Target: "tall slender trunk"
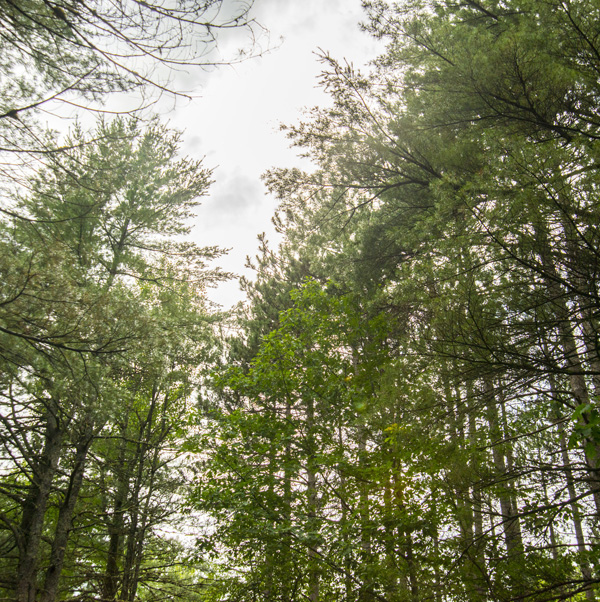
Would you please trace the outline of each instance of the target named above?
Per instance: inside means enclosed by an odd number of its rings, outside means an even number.
[[[131,495],[128,501],[129,511],[129,526],[127,532],[127,540],[122,573],[122,581],[120,599],[129,600],[133,598],[138,587],[139,570],[136,578],[136,556],[139,555],[138,534],[141,510],[141,503],[140,496],[142,489],[145,485],[145,472],[148,467],[146,457],[150,444],[152,428],[158,401],[159,390],[155,387],[152,392],[150,406],[146,415],[139,428],[137,449],[134,457],[131,461],[131,466],[137,468],[131,490]]]
[[[158,404],[160,391],[155,387],[152,393],[151,403],[146,416],[140,425],[138,436],[138,444],[132,466],[137,468],[132,486],[132,494],[129,500],[129,522],[122,573],[123,577],[122,582],[120,599],[129,602],[135,600],[140,581],[140,577],[147,531],[151,522],[152,500],[155,493],[157,475],[162,465],[161,453],[163,444],[169,433],[166,417],[169,405],[172,401],[168,390],[164,394],[162,404]]]
[[[123,542],[125,505],[130,481],[130,467],[126,459],[126,452],[128,444],[127,437],[129,418],[128,410],[121,432],[121,441],[115,470],[117,479],[117,483],[112,511],[112,517],[108,526],[109,543],[107,553],[105,570],[100,597],[103,602],[109,602],[114,600],[117,594],[120,580],[119,559]]]
[[[397,598],[398,582],[398,568],[396,547],[398,539],[397,528],[397,510],[392,472],[394,468],[393,465],[385,481],[383,496],[384,508],[383,526],[385,530],[384,538],[386,567],[389,572],[390,577],[385,584],[386,588],[386,592],[391,599]]]
[[[504,440],[502,447],[506,462],[506,473],[509,477],[515,474],[516,467],[514,458],[513,445],[511,441],[511,433],[509,429],[507,415],[505,399],[501,389],[498,394],[498,398],[501,415],[501,425],[502,429],[501,434]],[[518,504],[518,498],[516,488],[516,477],[510,480],[509,492],[512,516],[517,517],[519,513]],[[520,519],[516,518],[514,524],[515,536],[520,550],[523,550],[523,544]]]
[[[290,552],[292,545],[292,539],[290,533],[286,530],[291,528],[292,522],[292,467],[291,469],[293,455],[290,437],[287,438],[285,448],[285,461],[283,479],[283,507],[282,516],[286,529],[285,533],[283,536],[282,546],[287,558],[287,564],[289,565]],[[285,418],[286,426],[292,424],[292,405],[288,395],[286,395],[285,406]],[[295,588],[286,589],[282,597],[283,602],[293,602],[295,595]]]
[[[544,505],[550,508],[550,498],[548,492],[548,485],[539,446],[538,448],[538,464],[540,467],[540,477],[541,481]],[[559,545],[554,524],[554,520],[550,519],[548,525],[552,557],[554,561],[559,561],[559,556],[558,547]]]
[[[586,591],[586,597],[589,602],[595,602],[595,595],[591,588],[593,583],[591,567],[587,558],[587,553],[581,515],[577,501],[577,494],[570,459],[567,448],[567,439],[564,430],[561,425],[560,432],[561,457],[564,466],[568,495],[569,493],[573,525],[576,537],[577,548],[580,555],[579,562],[581,573],[585,583],[589,585]]]
[[[501,483],[498,498],[500,503],[505,543],[509,559],[516,560],[523,554],[523,545],[520,522],[515,501],[517,496],[511,483],[511,475],[508,470],[506,450],[510,445],[504,441],[504,435],[502,431],[498,409],[498,403],[491,379],[487,375],[484,379],[484,394],[487,410],[487,417],[490,435],[492,455],[497,477]]]
[[[19,561],[17,571],[16,602],[35,602],[37,592],[36,587],[39,551],[42,537],[45,516],[53,479],[55,474],[59,459],[62,445],[63,433],[58,422],[58,405],[56,402],[46,409],[46,422],[44,447],[39,460],[34,466],[32,481],[23,508],[23,513],[19,531],[21,536],[19,544]]]
[[[412,532],[406,529],[405,532],[406,557],[409,575],[409,579],[411,598],[412,602],[419,602],[419,588],[418,579],[416,571],[416,565],[413,552],[413,541]]]
[[[132,530],[133,545],[128,547],[128,554],[125,560],[125,565],[132,576],[129,585],[129,590],[124,599],[130,602],[135,600],[140,578],[141,565],[144,555],[144,545],[146,538],[146,534],[150,524],[151,504],[155,491],[156,479],[161,463],[160,453],[161,449],[158,443],[163,441],[167,434],[165,415],[168,395],[166,395],[162,413],[159,433],[148,468],[148,473],[144,485],[145,492],[144,499],[141,509],[136,510],[134,522],[137,528]]]
[[[469,384],[467,388],[467,394],[466,403],[468,415],[468,438],[471,451],[471,458],[470,462],[471,474],[476,478],[471,487],[472,512],[473,520],[472,539],[468,553],[472,568],[471,573],[475,590],[472,595],[473,599],[484,600],[486,596],[486,585],[488,578],[484,550],[483,516],[481,487],[477,480],[481,470],[476,452],[478,445],[478,430],[474,405],[475,401],[473,387]]]
[[[567,440],[564,424],[559,423],[560,446],[561,456],[567,489],[569,495],[573,525],[575,533],[578,551],[580,555],[579,563],[582,576],[584,580],[589,586],[586,592],[586,597],[589,602],[595,602],[595,595],[591,588],[593,582],[591,568],[587,556],[586,544],[585,539],[580,510],[577,501],[577,493],[571,460],[569,456]],[[551,396],[558,409],[558,392],[555,378],[551,375],[549,379],[551,390]],[[560,414],[556,418],[561,419]]]
[[[581,407],[590,406],[590,395],[584,375],[586,372],[578,349],[570,313],[565,299],[565,295],[560,283],[560,277],[553,258],[548,240],[548,236],[544,227],[538,226],[536,230],[544,272],[544,280],[549,293],[549,301],[555,311],[558,333],[566,365],[572,397],[577,405]],[[590,478],[590,490],[596,506],[596,512],[600,517],[600,446],[597,442],[586,440],[583,445]],[[589,411],[583,411],[579,422],[584,426],[589,423],[592,417]],[[587,443],[593,443],[594,450],[590,451]],[[597,352],[593,352],[592,357],[597,357]],[[586,328],[592,328],[590,323]]]
[[[306,415],[307,443],[307,520],[307,526],[310,532],[314,533],[318,530],[317,515],[318,504],[317,491],[317,481],[316,472],[317,468],[315,460],[316,452],[316,443],[314,434],[315,422],[315,414],[314,401],[311,397],[307,400]],[[318,602],[319,598],[320,584],[320,577],[318,567],[318,544],[315,542],[311,542],[308,549],[309,565],[309,570],[308,599],[312,602]]]
[[[73,469],[70,476],[68,487],[59,511],[53,539],[49,566],[46,571],[43,590],[40,600],[42,602],[54,602],[56,598],[69,536],[72,528],[72,523],[75,506],[78,499],[85,471],[85,467],[89,449],[93,439],[93,426],[91,422],[86,424],[77,444]]]
[[[481,548],[482,521],[480,502],[480,493],[472,479],[480,472],[475,460],[471,459],[469,476],[462,476],[454,485],[454,498],[456,502],[458,524],[461,536],[461,545],[465,560],[465,586],[472,590],[468,593],[472,600],[477,600],[481,593],[481,575],[484,565],[480,552]],[[458,448],[463,450],[468,446],[475,449],[476,431],[475,418],[472,406],[474,396],[472,386],[468,385],[466,391],[462,391],[460,387],[452,386],[450,382],[450,375],[457,372],[456,365],[449,368],[444,388],[446,401],[446,410],[448,414],[450,435]]]

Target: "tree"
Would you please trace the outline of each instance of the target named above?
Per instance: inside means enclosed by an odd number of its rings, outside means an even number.
[[[218,31],[241,27],[253,33],[257,25],[250,16],[251,3],[232,6],[220,0],[186,0],[172,7],[160,2],[139,3],[123,0],[107,5],[84,1],[59,0],[53,1],[32,0],[21,2],[6,1],[0,8],[0,18],[3,28],[1,72],[4,78],[0,122],[7,130],[3,150],[26,151],[18,142],[19,135],[11,145],[8,132],[27,134],[29,115],[41,107],[48,111],[58,104],[75,105],[95,111],[101,110],[103,100],[111,93],[137,90],[141,107],[146,104],[144,91],[151,89],[178,94],[170,85],[167,72],[158,67],[205,67],[218,64],[224,59],[216,57],[215,48]]]
[[[20,213],[29,219],[16,218],[2,226],[12,234],[5,246],[17,259],[4,282],[5,292],[1,322],[6,345],[3,360],[2,400],[3,492],[8,507],[3,516],[4,535],[8,549],[7,568],[17,577],[3,585],[17,600],[55,600],[80,493],[85,490],[90,453],[97,441],[118,426],[121,410],[142,397],[152,408],[168,381],[185,383],[196,364],[199,342],[194,339],[204,319],[196,311],[202,286],[219,278],[220,272],[207,269],[205,262],[220,254],[218,250],[172,240],[173,235],[187,232],[186,220],[209,184],[209,173],[197,162],[177,158],[178,136],[155,124],[141,132],[137,123],[120,120],[101,125],[89,144],[80,132],[64,167],[45,172],[31,184],[32,195],[19,198]],[[148,459],[165,445],[164,436],[153,439],[150,434],[168,416],[166,407],[159,417],[153,412],[145,421],[152,431],[140,430],[140,445],[146,446],[140,470],[147,471]],[[185,387],[178,393],[163,393],[186,404],[190,393]],[[190,338],[179,332],[184,319]],[[161,345],[164,355],[155,358]],[[185,302],[186,311],[176,304]]]
[[[353,599],[364,589],[377,599],[381,587],[380,551],[371,551],[367,542],[378,507],[368,493],[381,477],[367,459],[376,454],[369,424],[363,418],[373,396],[373,380],[386,351],[377,349],[383,338],[384,324],[365,321],[352,299],[336,295],[334,284],[326,290],[312,280],[293,293],[294,306],[280,315],[281,326],[266,336],[247,372],[234,366],[215,375],[215,384],[225,400],[233,396],[238,409],[217,413],[213,430],[218,428],[219,445],[215,448],[213,436],[205,443],[215,451],[208,452],[207,469],[196,494],[199,507],[219,520],[211,538],[215,552],[230,557],[232,570],[240,563],[254,568],[231,582],[227,590],[238,599],[322,599],[331,596]],[[363,361],[354,361],[363,352]]]
[[[211,68],[260,54],[259,41],[261,28],[250,15],[252,2],[242,3],[219,0],[184,0],[172,6],[165,2],[122,0],[108,3],[82,0],[8,0],[0,5],[0,23],[3,33],[0,45],[0,153],[3,158],[0,168],[1,211],[10,214],[16,212],[11,202],[12,192],[28,185],[29,179],[39,167],[60,168],[73,140],[61,140],[63,133],[52,130],[67,119],[118,114],[148,118],[149,110],[165,94],[189,98],[174,82],[174,70]],[[217,35],[235,28],[248,34],[247,43],[236,57],[222,57],[218,52]]]
[[[477,3],[416,2],[403,6],[369,1],[369,30],[390,42],[372,75],[364,76],[326,56],[323,81],[332,94],[333,107],[313,112],[313,118],[289,130],[292,139],[319,165],[314,173],[275,169],[266,179],[280,200],[279,223],[288,249],[313,271],[335,274],[341,289],[360,296],[370,315],[385,316],[391,352],[377,381],[376,405],[388,437],[387,456],[399,474],[408,470],[421,487],[412,509],[404,500],[392,515],[378,514],[367,495],[380,534],[387,524],[403,547],[386,550],[401,588],[388,587],[388,599],[419,598],[427,590],[435,599],[596,599],[598,558],[594,545],[598,516],[598,411],[596,401],[598,373],[598,234],[595,202],[598,174],[596,163],[598,52],[595,44],[597,8],[594,3]],[[418,507],[427,509],[427,526],[416,520]],[[306,355],[289,346],[300,365]]]

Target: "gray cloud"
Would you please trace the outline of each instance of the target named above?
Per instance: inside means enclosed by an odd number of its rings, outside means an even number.
[[[246,220],[261,207],[264,196],[264,189],[260,181],[243,172],[239,168],[234,171],[227,173],[220,169],[215,172],[216,181],[211,188],[209,195],[203,202],[199,217],[206,221],[210,222],[215,226],[227,226],[227,224],[236,223]]]

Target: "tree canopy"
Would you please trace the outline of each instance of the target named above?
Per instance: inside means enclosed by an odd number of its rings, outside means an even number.
[[[368,31],[387,41],[387,49],[367,75],[325,54],[322,82],[332,97],[332,107],[314,110],[306,121],[288,128],[290,139],[317,163],[314,172],[273,169],[265,180],[281,201],[276,222],[285,239],[279,252],[261,256],[244,345],[235,345],[229,363],[215,380],[223,444],[214,452],[215,482],[200,485],[202,508],[215,514],[224,531],[217,545],[247,570],[232,579],[228,595],[234,599],[270,599],[275,562],[280,600],[595,600],[598,586],[598,369],[598,297],[597,140],[598,8],[594,2],[376,2],[366,2]],[[288,305],[274,317],[273,299]]]
[[[78,126],[39,166],[24,165],[22,184],[6,198],[0,247],[0,596],[17,602],[195,600],[201,601],[486,602],[596,601],[600,583],[600,417],[598,143],[599,8],[597,0],[409,1],[398,3],[364,1],[367,30],[388,44],[367,74],[324,53],[322,82],[332,101],[287,130],[291,141],[313,161],[314,170],[272,169],[264,179],[279,203],[275,221],[283,242],[273,250],[262,237],[253,279],[242,282],[249,301],[236,315],[220,316],[207,303],[205,288],[228,275],[209,265],[222,251],[182,241],[191,217],[213,176],[200,162],[179,156],[179,137],[155,120],[103,117],[92,132]],[[128,62],[143,57],[170,65],[188,61],[190,46],[179,46],[188,26],[199,31],[203,50],[217,27],[252,23],[246,8],[230,17],[222,3],[33,2],[1,6],[12,54],[2,56],[3,85],[15,87],[0,122],[20,133],[28,113],[56,90],[62,99],[78,90],[71,82],[81,75],[83,97],[95,102],[108,93],[148,85],[147,76]]]

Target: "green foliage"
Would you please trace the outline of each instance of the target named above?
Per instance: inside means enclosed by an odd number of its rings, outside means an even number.
[[[315,161],[316,171],[272,170],[265,179],[280,201],[276,224],[284,235],[280,256],[271,258],[283,281],[294,282],[294,266],[301,264],[326,289],[324,274],[336,280],[326,296],[328,306],[306,304],[306,287],[290,295],[296,305],[282,313],[254,350],[254,358],[214,382],[225,412],[220,422],[231,435],[222,451],[229,459],[222,469],[232,491],[252,491],[239,515],[233,498],[222,509],[223,533],[259,506],[270,510],[255,533],[241,523],[229,546],[250,546],[261,554],[235,560],[251,574],[269,575],[274,560],[263,550],[284,545],[284,536],[264,525],[282,513],[276,502],[303,496],[308,521],[310,500],[323,500],[306,532],[319,535],[303,558],[298,556],[285,583],[305,577],[303,596],[355,600],[510,600],[596,599],[598,558],[595,542],[600,508],[597,415],[600,368],[597,343],[599,251],[597,204],[598,69],[597,2],[408,2],[366,2],[368,30],[389,43],[367,77],[325,55],[322,81],[332,96],[332,107],[314,110],[306,122],[288,129],[291,140]],[[250,463],[241,482],[231,474],[235,444],[272,460]],[[306,470],[304,480],[291,478],[285,496],[280,479],[299,472],[282,451],[301,432],[305,443],[291,448],[290,457]],[[348,334],[362,328],[373,345],[367,349]],[[302,408],[302,432],[284,409]],[[337,446],[330,427],[345,432]],[[323,330],[323,314],[336,329]]]
[[[342,576],[355,587],[356,576],[348,566],[358,563],[361,542],[353,539],[360,530],[359,494],[364,478],[374,485],[381,477],[369,467],[356,468],[376,451],[366,449],[365,416],[370,413],[378,369],[386,356],[384,323],[378,318],[368,319],[350,296],[338,296],[332,282],[325,288],[310,280],[292,294],[293,306],[280,315],[280,327],[268,334],[247,371],[233,366],[215,375],[213,385],[226,397],[234,393],[241,408],[220,415],[204,445],[214,448],[207,462],[208,467],[196,494],[196,504],[219,520],[213,539],[214,550],[234,562],[257,568],[241,575],[232,588],[255,591],[257,596],[274,589],[282,599],[295,599],[304,592],[319,590],[322,596],[339,596]],[[277,576],[273,575],[270,563],[276,560],[279,568]],[[212,443],[216,427],[220,445]],[[355,362],[358,353],[364,355],[360,364]]]
[[[172,85],[171,70],[184,67],[224,64],[229,60],[217,53],[216,38],[220,30],[236,29],[247,30],[257,41],[260,28],[249,15],[252,2],[234,5],[218,0],[182,0],[173,6],[160,2],[137,2],[133,0],[117,0],[107,4],[90,0],[8,0],[0,4],[0,27],[3,32],[0,42],[0,149],[5,161],[0,169],[0,185],[23,184],[23,170],[29,172],[31,157],[44,164],[60,167],[63,147],[56,148],[56,132],[47,133],[38,121],[41,112],[63,119],[74,115],[120,112],[124,115],[141,114],[154,104],[161,94],[184,95]],[[254,49],[251,44],[241,55],[228,59],[234,61],[253,55]]]
[[[73,591],[99,592],[109,599],[135,599],[137,589],[167,587],[172,577],[158,578],[156,567],[176,566],[182,551],[160,532],[169,519],[175,528],[184,478],[175,468],[182,456],[178,449],[198,422],[192,399],[201,367],[218,352],[203,294],[205,285],[224,276],[205,265],[221,251],[174,240],[174,236],[187,232],[186,222],[209,183],[209,174],[199,163],[177,157],[179,136],[154,123],[143,129],[136,122],[117,119],[110,123],[101,122],[91,137],[76,130],[72,147],[62,166],[41,172],[30,184],[30,193],[18,199],[19,214],[0,225],[8,235],[2,247],[2,263],[7,266],[2,284],[0,322],[4,351],[2,358],[2,496],[8,505],[1,522],[8,552],[5,559],[6,573],[15,576],[0,584],[7,596],[22,600],[38,595],[46,602]]]

